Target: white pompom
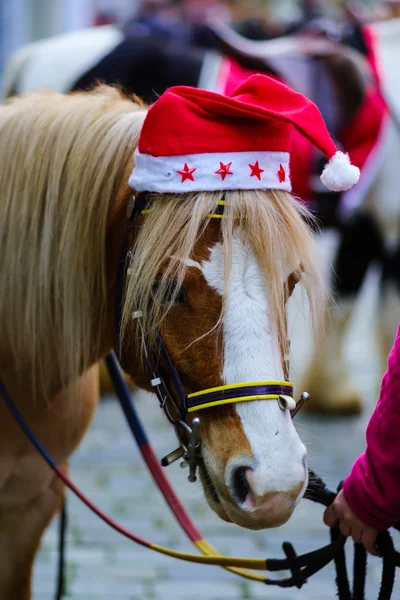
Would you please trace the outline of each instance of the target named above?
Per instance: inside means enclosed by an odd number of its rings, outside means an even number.
[[[360,176],[360,172],[359,168],[351,164],[349,155],[339,151],[329,160],[329,162],[325,167],[321,177],[322,183],[329,189],[333,191],[343,191],[348,190],[354,186],[359,180]]]

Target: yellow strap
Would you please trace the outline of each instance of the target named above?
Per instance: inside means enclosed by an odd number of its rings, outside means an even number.
[[[206,216],[211,219],[222,219],[227,218],[223,215],[211,213]],[[141,215],[145,215],[149,214],[152,210],[153,209],[145,209],[141,211]]]
[[[259,574],[246,569],[235,567],[222,567],[225,569],[230,571],[243,578],[264,583],[265,579],[269,579],[264,575]],[[205,538],[203,538],[193,544],[205,555],[208,556],[221,556]]]
[[[236,384],[230,384],[222,386],[211,388],[190,394],[189,393],[188,398],[192,398],[197,397],[210,393],[217,392],[234,389],[240,389],[244,387],[259,386],[273,385],[288,386],[293,387],[292,383],[287,381],[273,380],[268,381],[250,382],[244,382]]]
[[[209,213],[211,214],[208,214],[208,218],[218,219],[222,219],[225,218],[224,215],[217,214],[213,213]],[[141,215],[145,215],[149,214],[152,210],[152,208],[146,208],[148,209],[144,209],[141,211]],[[226,201],[222,200],[221,199],[218,203],[218,205],[223,206],[224,206],[228,203]]]
[[[185,561],[195,563],[206,564],[224,567],[233,567],[264,571],[268,570],[267,561],[264,559],[257,559],[233,557],[228,557],[217,554],[212,554],[205,556],[201,556],[177,551],[155,544],[151,544],[149,547],[155,551],[162,554]]]

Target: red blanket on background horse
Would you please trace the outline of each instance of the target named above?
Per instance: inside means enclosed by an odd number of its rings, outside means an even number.
[[[339,132],[336,137],[344,150],[349,153],[352,163],[360,167],[362,175],[359,184],[349,191],[342,195],[342,204],[345,211],[352,210],[361,204],[367,193],[376,175],[381,159],[380,147],[384,136],[387,111],[380,90],[379,73],[377,64],[373,34],[370,28],[364,27],[362,31],[365,44],[368,50],[366,58],[371,72],[371,77],[363,99],[350,123]],[[293,192],[306,203],[312,205],[313,199],[313,183],[315,182],[316,150],[309,140],[294,129],[293,134],[293,144],[297,150],[291,164],[291,172]],[[245,80],[254,73],[254,69],[244,67],[231,57],[222,57],[213,87],[213,91],[229,95]]]

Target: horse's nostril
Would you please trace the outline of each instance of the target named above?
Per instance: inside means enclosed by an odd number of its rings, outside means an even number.
[[[244,503],[250,490],[250,486],[247,479],[246,474],[250,467],[239,467],[235,469],[232,475],[232,481],[231,483],[232,487],[232,491],[236,501],[240,504]]]

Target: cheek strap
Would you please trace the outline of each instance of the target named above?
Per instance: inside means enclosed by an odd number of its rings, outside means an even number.
[[[252,382],[227,385],[213,388],[189,394],[186,399],[186,412],[192,412],[206,408],[222,405],[240,402],[262,400],[279,400],[282,396],[286,398],[286,408],[291,409],[290,404],[290,399],[293,399],[293,383],[285,381],[263,381],[259,382]]]

